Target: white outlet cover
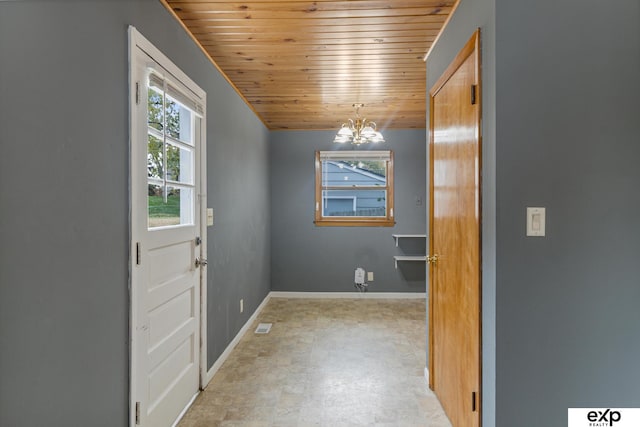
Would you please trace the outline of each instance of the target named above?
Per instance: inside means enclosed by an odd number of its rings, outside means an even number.
[[[212,226],[213,224],[214,216],[213,212],[213,208],[207,208],[207,226]]]
[[[372,272],[367,272],[367,280],[370,281],[374,281],[374,273]]]

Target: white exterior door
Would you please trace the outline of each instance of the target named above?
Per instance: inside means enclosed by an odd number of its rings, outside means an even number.
[[[132,236],[131,281],[131,424],[152,427],[170,426],[193,399],[200,387],[201,276],[205,273],[205,247],[201,239],[201,213],[203,205],[202,188],[204,170],[200,164],[204,140],[204,92],[138,33],[131,28],[131,232]]]

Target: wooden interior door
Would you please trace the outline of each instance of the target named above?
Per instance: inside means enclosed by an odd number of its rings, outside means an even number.
[[[480,399],[481,375],[480,258],[481,203],[480,172],[481,167],[479,29],[465,46],[431,90],[430,95],[429,194],[430,200],[429,223],[429,353],[430,385],[440,400],[454,427],[480,426]]]

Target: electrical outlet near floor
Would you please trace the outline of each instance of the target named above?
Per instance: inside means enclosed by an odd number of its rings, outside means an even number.
[[[367,280],[370,281],[374,281],[374,273],[372,272],[367,272]]]
[[[243,303],[243,299],[240,299],[240,313],[243,313],[244,309]]]

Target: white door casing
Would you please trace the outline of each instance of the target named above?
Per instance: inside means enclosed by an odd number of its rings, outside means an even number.
[[[202,338],[206,336],[205,315],[206,290],[206,269],[202,262],[206,257],[206,217],[203,213],[206,207],[205,133],[205,117],[206,94],[165,56],[132,27],[130,27],[130,152],[131,216],[131,316],[130,320],[131,360],[130,424],[153,427],[170,426],[198,393],[206,370],[206,348]],[[150,210],[150,195],[164,207],[172,205],[174,209],[161,218]],[[151,104],[163,118],[152,117]],[[150,161],[152,150],[158,157]],[[175,119],[170,124],[169,115]]]

